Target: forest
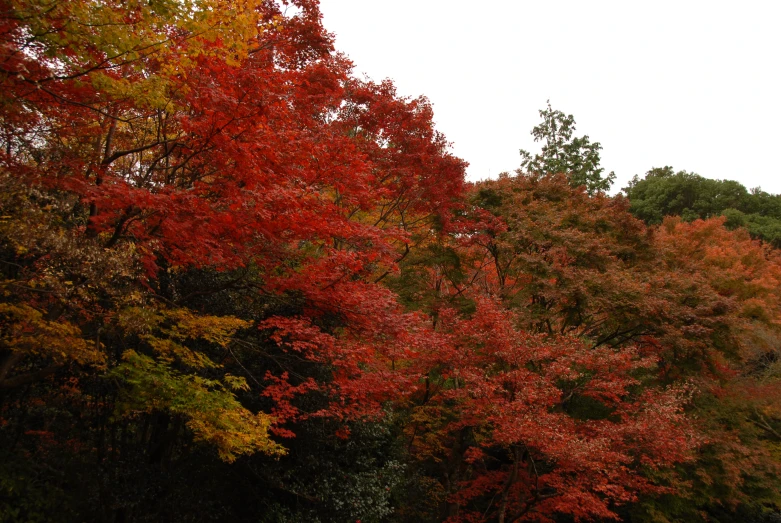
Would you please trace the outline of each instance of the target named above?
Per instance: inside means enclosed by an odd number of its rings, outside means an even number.
[[[668,166],[652,168],[614,197],[607,194],[616,176],[600,167],[600,144],[575,133],[575,119],[547,105],[532,133],[542,150],[521,152],[518,170],[491,180],[466,182],[466,162],[452,155],[427,99],[399,96],[392,82],[359,78],[323,24],[317,0],[0,0],[0,522],[307,522],[772,523],[781,519],[781,198],[733,181],[713,180]]]

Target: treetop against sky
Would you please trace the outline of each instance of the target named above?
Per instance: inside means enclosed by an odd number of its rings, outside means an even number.
[[[653,166],[671,165],[711,178],[737,180],[749,188],[760,186],[770,193],[781,194],[781,172],[774,155],[781,140],[781,98],[781,75],[774,65],[781,42],[775,23],[781,16],[781,4],[759,0],[739,3],[697,1],[687,2],[664,1],[650,3],[554,1],[550,2],[496,1],[476,7],[473,2],[436,0],[400,0],[389,5],[357,0],[324,0],[320,3],[327,29],[335,33],[337,46],[356,63],[356,71],[377,78],[393,78],[403,95],[425,94],[435,107],[437,128],[453,142],[455,153],[470,163],[468,175],[471,180],[485,179],[520,166],[519,149],[535,150],[529,131],[538,122],[537,113],[549,98],[553,107],[576,117],[579,133],[602,143],[605,172],[616,172],[615,191]]]

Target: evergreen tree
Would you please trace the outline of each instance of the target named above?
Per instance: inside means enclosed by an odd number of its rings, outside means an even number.
[[[565,115],[562,111],[553,110],[548,100],[547,109],[538,111],[544,121],[532,130],[535,142],[543,142],[542,150],[534,156],[528,151],[521,149],[522,163],[522,170],[538,176],[547,176],[563,173],[567,175],[570,183],[573,187],[585,186],[589,195],[608,191],[615,178],[615,173],[611,172],[603,177],[604,168],[600,167],[600,151],[602,147],[599,142],[591,142],[589,136],[572,137],[576,128],[573,115]]]

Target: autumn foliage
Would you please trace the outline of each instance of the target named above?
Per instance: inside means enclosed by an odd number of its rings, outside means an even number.
[[[687,223],[675,218],[650,228],[630,214],[627,200],[572,186],[565,174],[522,174],[469,185],[464,180],[465,162],[453,156],[425,98],[400,97],[392,83],[359,79],[322,26],[317,1],[160,0],[147,2],[0,0],[0,467],[0,521],[181,521],[200,520],[319,521],[667,521],[778,510],[777,470],[781,423],[777,364],[781,305],[781,257],[742,230],[726,230],[723,218]]]

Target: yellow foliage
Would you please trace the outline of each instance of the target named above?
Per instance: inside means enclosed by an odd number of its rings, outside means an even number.
[[[170,362],[176,360],[192,368],[216,368],[220,366],[201,353],[186,347],[186,341],[200,340],[226,348],[230,342],[231,338],[238,329],[248,327],[251,323],[233,317],[199,316],[186,309],[160,309],[137,307],[129,307],[120,314],[119,325],[128,333],[136,334],[142,340],[148,343],[163,361]]]
[[[64,364],[72,361],[83,364],[102,366],[105,361],[105,356],[96,342],[89,342],[82,337],[82,333],[80,329],[66,321],[52,321],[46,320],[41,312],[25,304],[0,303],[0,315],[3,324],[2,339],[4,346],[13,351],[50,358],[56,362]]]
[[[127,385],[119,409],[119,415],[130,416],[142,412],[166,411],[186,418],[188,428],[192,431],[195,440],[214,445],[223,461],[232,462],[240,455],[260,452],[271,455],[283,455],[286,449],[269,438],[268,430],[275,419],[262,412],[255,414],[242,406],[231,391],[247,388],[246,381],[239,377],[226,375],[222,381],[210,380],[194,375],[183,375],[174,371],[164,362],[157,361],[131,350],[123,354],[124,363],[111,372],[112,376],[120,379]]]

